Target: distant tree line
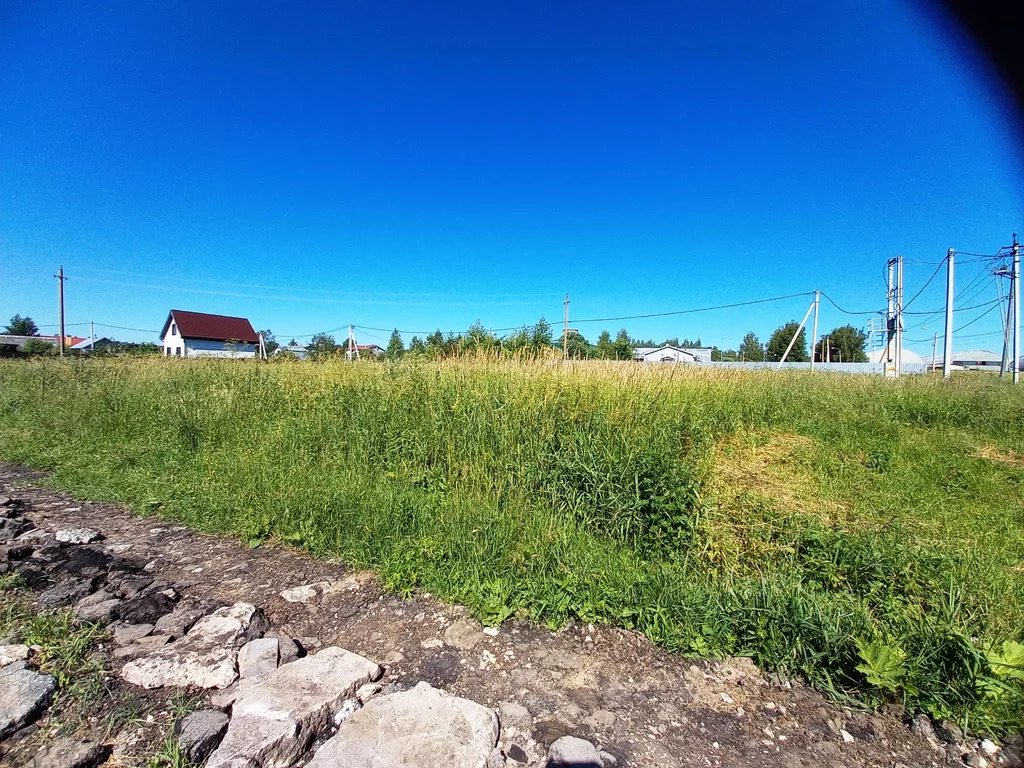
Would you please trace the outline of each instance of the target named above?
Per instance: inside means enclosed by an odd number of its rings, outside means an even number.
[[[384,352],[384,359],[396,360],[406,357],[422,357],[441,358],[476,352],[488,352],[526,357],[539,357],[562,352],[563,339],[543,316],[535,325],[522,327],[502,337],[485,328],[479,320],[462,333],[443,333],[440,329],[424,336],[414,335],[406,346],[398,329],[393,330]],[[642,339],[632,337],[626,329],[622,327],[613,338],[608,329],[600,332],[594,344],[575,329],[570,329],[565,342],[568,357],[574,359],[631,360],[637,347],[676,346],[686,348],[699,348],[703,346],[700,338],[693,339],[673,337],[657,342],[652,338]],[[747,333],[736,351],[712,347],[711,360],[734,361],[779,361],[800,325],[795,321],[784,324],[774,331],[766,344],[762,344],[754,332]],[[864,350],[866,336],[848,324],[828,332],[833,360],[862,362],[867,360]],[[343,354],[345,347],[328,334],[316,334],[307,348],[309,356],[316,359]],[[805,328],[801,330],[786,360],[805,363],[810,360]],[[823,345],[819,342],[818,359],[824,358]]]

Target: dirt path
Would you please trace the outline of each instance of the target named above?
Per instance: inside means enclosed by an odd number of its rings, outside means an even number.
[[[421,681],[499,710],[502,748],[509,766],[542,765],[549,744],[566,733],[588,739],[618,759],[618,766],[731,766],[749,768],[756,766],[913,766],[964,765],[933,738],[910,728],[896,713],[872,714],[839,708],[799,683],[773,681],[746,660],[695,661],[660,651],[638,633],[605,627],[576,625],[554,632],[516,621],[486,632],[459,607],[444,605],[425,593],[406,599],[382,591],[371,573],[349,574],[343,564],[315,560],[298,551],[267,546],[252,550],[231,539],[201,534],[151,517],[139,517],[117,504],[83,502],[36,485],[43,475],[17,467],[0,464],[0,491],[24,500],[28,518],[41,530],[83,526],[100,530],[105,538],[100,545],[122,558],[132,560],[182,594],[226,604],[241,600],[262,607],[275,630],[298,639],[309,652],[335,644],[382,664],[386,690],[404,690]],[[291,602],[280,596],[285,589],[319,584],[290,596],[306,600]]]

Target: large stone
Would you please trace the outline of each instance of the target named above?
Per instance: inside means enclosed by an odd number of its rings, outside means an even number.
[[[104,760],[110,750],[100,743],[88,741],[83,742],[70,737],[65,737],[56,740],[46,745],[39,750],[30,764],[30,768],[92,768]]]
[[[55,585],[42,592],[39,597],[39,604],[45,607],[60,607],[75,604],[92,592],[92,584],[86,581],[74,580],[68,580]]]
[[[22,644],[8,644],[6,645],[0,645],[0,668],[6,667],[18,661],[23,661],[29,658],[29,646]]]
[[[105,624],[109,623],[117,617],[119,610],[122,605],[122,601],[118,599],[110,599],[82,608],[76,607],[75,614],[81,620]]]
[[[73,528],[57,530],[55,534],[55,539],[59,542],[76,545],[85,544],[89,544],[102,538],[100,532],[89,528],[82,527],[78,528]]]
[[[228,731],[219,747],[209,758],[206,768],[250,768],[288,765],[302,755],[313,741],[329,729],[334,712],[363,685],[381,673],[380,668],[368,659],[340,648],[329,647],[314,655],[299,659],[277,669],[266,676],[241,680]]]
[[[547,768],[603,768],[603,762],[600,754],[596,748],[591,742],[572,736],[563,736],[550,745],[548,756]]]
[[[154,628],[153,624],[121,624],[113,628],[113,635],[115,643],[120,646],[132,643],[151,634]]]
[[[217,710],[200,710],[187,715],[178,725],[178,743],[181,750],[192,764],[199,765],[219,744],[228,725],[229,719],[226,714]]]
[[[448,768],[484,768],[497,741],[499,726],[494,711],[475,702],[450,695],[422,682],[409,691],[375,697],[345,720],[337,733],[317,751],[307,768],[339,768],[343,766],[366,768],[432,768],[439,765]]]
[[[275,638],[261,638],[250,641],[240,649],[238,656],[238,666],[239,676],[243,678],[253,677],[271,672],[278,667],[279,657],[279,641]]]
[[[185,636],[156,650],[151,654],[125,663],[120,675],[127,681],[148,689],[170,686],[181,687],[193,686],[201,688],[226,688],[238,677],[236,658],[238,645],[257,633],[261,634],[266,628],[267,620],[260,610],[249,604],[237,603],[232,606],[219,609],[197,621]]]
[[[329,582],[319,582],[321,583],[303,585],[290,588],[283,590],[279,595],[288,602],[295,603],[303,603],[307,602],[318,594]]]
[[[120,616],[125,623],[136,624],[151,623],[155,624],[159,619],[173,610],[175,601],[161,591],[137,596],[129,600],[125,601],[120,611]]]
[[[182,600],[171,612],[160,617],[155,623],[153,632],[169,635],[173,638],[178,638],[187,633],[198,620],[212,612],[218,606],[212,602],[200,600]]]
[[[0,739],[4,738],[15,731],[35,720],[48,705],[55,688],[55,682],[53,678],[27,668],[23,662],[16,662],[0,669]]]

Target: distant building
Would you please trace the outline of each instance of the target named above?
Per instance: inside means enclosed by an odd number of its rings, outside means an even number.
[[[969,370],[996,371],[1000,370],[1002,359],[1001,355],[987,350],[969,350],[955,353],[951,361]]]
[[[657,347],[637,347],[634,351],[633,359],[640,362],[648,363],[699,364],[711,362],[712,348],[686,348],[670,345],[664,345]]]
[[[248,320],[243,318],[179,310],[171,310],[160,333],[164,355],[174,357],[207,357],[252,358],[257,356],[259,348],[259,337]]]
[[[119,343],[108,337],[101,337],[94,340],[87,338],[73,345],[71,349],[85,352],[108,349],[113,345]]]
[[[308,353],[308,348],[302,345],[295,344],[293,345],[287,345],[278,347],[273,354],[277,355],[290,354],[300,359],[305,359]]]
[[[26,343],[33,340],[43,341],[56,347],[60,336],[54,335],[46,335],[26,336],[18,335],[0,334],[0,346],[12,350],[23,350]],[[69,336],[65,336],[65,349],[71,349],[81,342],[87,340],[82,337]]]
[[[385,350],[377,344],[361,345],[356,344],[356,348],[360,357],[368,357],[366,356],[380,357],[385,354]],[[347,345],[343,345],[342,349],[344,352],[346,359],[352,359],[353,353],[348,349]]]

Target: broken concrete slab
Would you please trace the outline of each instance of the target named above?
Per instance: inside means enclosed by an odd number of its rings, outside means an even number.
[[[287,765],[303,754],[316,737],[324,735],[330,726],[332,717],[343,701],[352,697],[360,687],[381,674],[381,669],[370,660],[341,648],[329,647],[314,655],[299,659],[277,669],[262,677],[244,679],[239,682],[239,693],[234,702],[231,721],[223,741],[207,762],[207,768],[245,768],[270,765]]]
[[[51,676],[45,675],[28,668],[24,662],[16,662],[0,669],[0,740],[35,720],[49,704],[55,687],[55,681]]]
[[[447,694],[422,681],[409,691],[375,697],[345,719],[336,735],[319,748],[306,768],[335,768],[339,766],[358,766],[366,768],[430,768],[441,765],[451,768],[484,768],[496,744],[499,730],[498,719],[494,711],[475,702]]]
[[[130,661],[121,669],[121,676],[127,681],[148,689],[170,686],[177,687],[195,686],[201,688],[225,688],[233,683],[238,676],[236,657],[238,645],[266,630],[268,622],[261,611],[251,604],[237,603],[229,607],[219,609],[197,621],[184,637],[157,649],[151,654]]]

